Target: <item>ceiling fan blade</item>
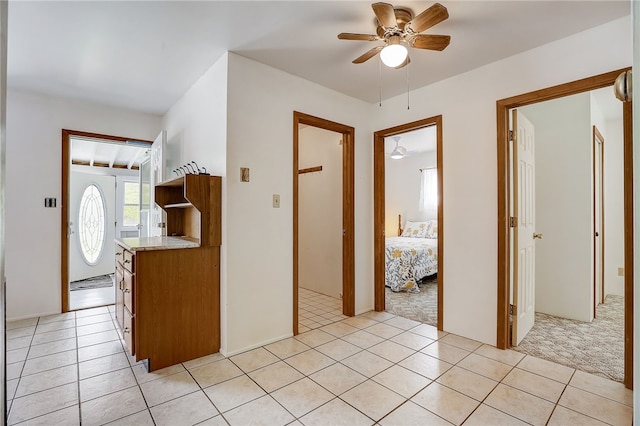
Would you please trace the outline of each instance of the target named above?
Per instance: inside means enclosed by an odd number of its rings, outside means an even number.
[[[372,58],[373,57],[385,47],[383,46],[376,46],[365,53],[359,57],[352,61],[352,63],[357,64],[362,63]]]
[[[380,25],[386,28],[393,28],[397,26],[397,22],[395,13],[394,9],[392,5],[387,3],[373,3],[372,7]]]
[[[407,57],[403,63],[395,67],[395,69],[400,69],[408,65],[411,61],[409,56],[407,54]]]
[[[413,37],[409,43],[412,47],[420,49],[425,49],[442,51],[449,45],[451,36],[445,35],[438,35],[422,34],[418,34]]]
[[[415,33],[419,33],[445,20],[449,17],[447,8],[438,3],[436,3],[422,12],[406,24],[405,29],[410,28]]]
[[[373,41],[377,40],[380,38],[376,35],[363,34],[349,33],[340,33],[337,37],[342,40],[352,40]]]

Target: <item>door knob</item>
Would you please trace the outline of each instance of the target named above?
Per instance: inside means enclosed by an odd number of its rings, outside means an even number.
[[[541,239],[543,238],[543,234],[541,233],[534,233],[533,235],[533,239]]]

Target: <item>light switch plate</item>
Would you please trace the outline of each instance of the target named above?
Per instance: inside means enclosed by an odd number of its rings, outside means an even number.
[[[280,195],[278,194],[273,194],[273,208],[280,208]]]
[[[240,167],[241,175],[241,182],[249,182],[250,180],[249,168]]]

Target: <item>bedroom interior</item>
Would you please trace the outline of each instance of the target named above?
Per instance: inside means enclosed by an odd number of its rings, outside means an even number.
[[[385,291],[386,311],[403,317],[437,326],[437,282],[438,262],[437,207],[438,203],[437,189],[436,125],[423,128],[384,138],[385,152]]]
[[[192,2],[189,16],[166,2],[100,2],[98,14],[84,1],[73,6],[92,13],[70,26],[58,14],[38,12],[37,25],[51,32],[51,37],[40,37],[42,46],[65,30],[100,28],[93,19],[107,16],[131,31],[117,49],[109,49],[109,35],[94,53],[162,50],[162,59],[149,70],[127,61],[106,61],[130,66],[111,94],[122,105],[99,106],[89,92],[91,67],[82,69],[87,96],[81,100],[59,99],[56,94],[23,93],[24,86],[10,90],[8,130],[7,289],[7,406],[9,423],[74,424],[247,424],[258,419],[270,424],[501,424],[630,424],[640,398],[621,384],[516,351],[500,349],[500,297],[496,303],[496,282],[503,271],[496,256],[502,217],[496,187],[495,101],[503,96],[531,91],[629,65],[629,19],[625,14],[607,15],[615,3],[610,1],[597,12],[608,17],[580,25],[582,8],[549,1],[543,14],[534,14],[540,2],[450,2],[452,11],[470,9],[471,15],[456,15],[436,28],[454,40],[445,52],[411,52],[411,69],[414,76],[433,75],[435,80],[411,86],[411,109],[407,109],[408,84],[385,93],[384,103],[354,94],[360,82],[373,88],[379,72],[377,57],[331,87],[334,68],[363,52],[362,47],[334,39],[339,30],[367,31],[372,25],[371,6],[357,2],[309,3],[252,2],[256,9],[225,2],[221,11],[211,2]],[[68,126],[150,138],[164,128],[179,158],[204,158],[206,166],[222,177],[221,298],[220,352],[151,373],[128,353],[116,331],[120,305],[59,314],[60,281],[56,278],[60,256],[58,210],[42,209],[41,194],[59,198],[59,171],[52,160],[60,157],[59,129]],[[395,235],[414,228],[417,219],[380,208],[380,152],[384,160],[384,138],[401,135],[395,124],[437,115],[438,144],[446,136],[445,178],[447,211],[442,210],[443,175],[438,176],[437,328],[379,310],[385,310],[384,217],[393,217]],[[324,176],[326,162],[301,165],[294,147],[292,174],[291,112],[298,110],[353,125],[358,134],[342,144],[351,147],[350,181],[352,222],[342,227],[342,300],[298,287],[298,185],[306,178]],[[451,75],[421,61],[432,53],[447,64],[470,39],[478,50],[462,57],[475,65]],[[208,42],[207,51],[175,58],[175,43],[194,47],[196,40]],[[180,61],[198,76],[168,90]],[[265,32],[248,25],[234,37],[224,35],[240,22],[273,22]],[[344,50],[332,58],[324,48],[322,26]],[[490,9],[497,40],[484,39],[484,8]],[[154,67],[167,81],[164,103],[153,95],[166,87],[154,84]],[[218,58],[211,40],[235,39]],[[169,9],[170,14],[136,13],[143,5]],[[75,44],[55,52],[62,69]],[[456,28],[479,20],[472,38]],[[138,45],[136,31],[163,42]],[[512,37],[500,29],[509,14]],[[45,52],[27,48],[12,52],[39,52],[46,70]],[[27,164],[39,171],[37,178],[22,171]],[[12,2],[19,15],[30,2]],[[251,183],[238,171],[251,167]],[[402,139],[393,142],[393,150],[402,154]],[[410,297],[426,294],[416,281],[421,293],[397,292]],[[526,30],[529,21],[536,21],[537,33]],[[192,13],[209,7],[220,14]],[[412,10],[421,11],[429,4],[415,3]],[[130,87],[125,78],[142,75]],[[556,25],[567,29],[559,35],[553,32]],[[195,57],[211,61],[199,67]],[[443,262],[443,242],[447,249],[447,263]],[[483,63],[473,62],[474,56],[488,59]],[[50,5],[58,2],[41,2],[45,12]],[[441,231],[446,217],[446,240]]]
[[[535,179],[535,231],[545,237],[535,242],[535,277],[534,281],[535,321],[531,330],[514,346],[515,350],[615,380],[624,382],[624,269],[623,134],[622,103],[617,100],[612,86],[521,107],[517,111],[530,121],[534,130],[535,152]]]

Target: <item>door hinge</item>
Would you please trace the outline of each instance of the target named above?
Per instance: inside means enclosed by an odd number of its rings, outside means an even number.
[[[509,130],[509,141],[513,141],[514,139],[514,135],[513,130]]]
[[[510,304],[510,315],[517,315],[517,306],[512,304]]]
[[[517,217],[509,217],[509,227],[513,228],[517,227]]]

